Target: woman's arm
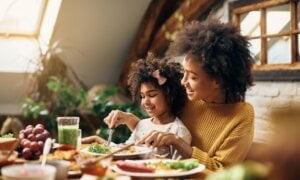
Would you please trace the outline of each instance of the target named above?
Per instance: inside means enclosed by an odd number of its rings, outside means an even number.
[[[178,136],[172,133],[167,132],[163,132],[153,131],[151,133],[143,138],[137,142],[135,143],[138,144],[145,144],[148,146],[159,147],[169,145],[173,145],[180,155],[184,158],[190,158],[192,154],[192,147],[184,140]]]

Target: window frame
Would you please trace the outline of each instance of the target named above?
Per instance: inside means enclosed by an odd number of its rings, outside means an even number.
[[[230,10],[231,18],[232,23],[238,27],[240,27],[240,17],[241,15],[251,11],[258,10],[261,12],[261,16],[260,21],[261,25],[261,34],[258,36],[251,39],[260,39],[261,41],[260,60],[261,64],[253,66],[255,80],[262,81],[300,81],[300,62],[298,45],[298,39],[297,35],[300,35],[300,30],[297,26],[298,21],[297,17],[297,3],[300,3],[299,1],[287,0],[271,0],[267,1],[257,0],[245,0],[243,1],[231,2],[229,12]],[[267,42],[267,38],[274,37],[281,37],[285,34],[291,38],[291,49],[290,53],[291,57],[291,64],[267,64],[267,49],[268,51]],[[266,34],[266,9],[269,8],[279,6],[285,4],[289,4],[290,10],[290,18],[291,29],[287,32],[281,32],[274,34]]]
[[[45,15],[46,9],[48,2],[48,0],[42,0],[42,3],[40,13],[38,15],[38,21],[36,25],[36,29],[35,32],[31,33],[14,32],[6,32],[4,33],[0,32],[0,37],[12,37],[19,38],[17,37],[26,38],[31,38],[38,39],[39,37],[41,26],[43,20]]]

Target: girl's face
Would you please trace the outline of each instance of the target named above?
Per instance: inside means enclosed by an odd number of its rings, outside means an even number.
[[[185,87],[188,99],[191,100],[203,100],[207,102],[223,103],[224,101],[224,95],[221,91],[219,85],[216,80],[213,79],[208,76],[202,68],[200,64],[193,56],[189,55],[187,55],[183,61],[184,75],[183,79],[181,81],[182,85]]]
[[[166,100],[165,96],[162,91],[156,88],[153,84],[149,82],[146,82],[141,84],[140,94],[141,96],[141,104],[142,106],[148,114],[149,116],[154,117],[159,117],[169,112],[169,107]]]

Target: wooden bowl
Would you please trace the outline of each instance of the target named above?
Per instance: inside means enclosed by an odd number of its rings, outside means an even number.
[[[0,151],[7,151],[14,150],[17,148],[17,144],[16,146],[15,143],[19,143],[19,140],[16,138],[0,138]]]

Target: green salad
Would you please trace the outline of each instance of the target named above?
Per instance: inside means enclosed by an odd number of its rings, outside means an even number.
[[[11,133],[7,133],[9,134],[5,134],[1,136],[0,137],[1,138],[13,138],[15,136]]]
[[[199,164],[198,160],[194,159],[186,159],[184,160],[169,161],[164,162],[162,161],[158,163],[151,163],[151,162],[146,166],[156,169],[173,169],[177,170],[188,171],[193,169],[199,166]]]
[[[88,148],[89,153],[90,152],[103,154],[110,153],[111,151],[111,147],[101,144],[96,143],[92,143]]]

